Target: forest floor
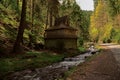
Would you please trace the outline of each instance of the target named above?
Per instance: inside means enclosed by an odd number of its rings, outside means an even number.
[[[97,55],[96,57],[92,58],[87,62],[86,62],[83,64],[78,66],[74,72],[70,75],[68,76],[67,80],[120,80],[120,65],[119,67],[120,63],[120,45],[114,45],[106,44],[108,45],[104,44],[106,45],[102,45],[103,50],[104,49],[101,53],[102,54]]]
[[[99,46],[103,48],[98,54],[94,54],[94,55],[88,53],[84,54],[81,54],[76,57],[70,57],[70,61],[63,61],[59,63],[58,62],[52,65],[48,66],[44,68],[40,68],[30,69],[24,70],[19,72],[19,71],[12,74],[3,79],[6,80],[120,80],[120,45],[103,44],[103,45]],[[74,63],[76,60],[79,64],[78,60],[79,62],[78,58],[79,58],[81,62],[81,59],[83,63],[81,63],[76,67],[70,68],[70,66],[74,64]],[[47,55],[42,55],[40,54],[39,56],[43,56],[43,57]],[[87,55],[91,56],[86,58],[85,57]],[[83,60],[83,58],[85,58],[85,63]],[[67,65],[68,63],[69,67],[65,66],[65,65]],[[75,61],[71,61],[73,58]],[[63,59],[65,60],[68,59],[68,58]],[[38,61],[37,59],[37,63],[38,65]],[[61,55],[60,60],[62,57]],[[59,56],[58,59],[59,61]],[[39,58],[41,57],[37,57]],[[70,63],[72,62],[72,64]],[[55,55],[54,56],[55,58]],[[56,59],[55,60],[56,62]],[[64,63],[66,64],[63,64]]]

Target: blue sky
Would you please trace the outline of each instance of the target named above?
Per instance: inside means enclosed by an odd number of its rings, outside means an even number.
[[[80,6],[82,10],[94,10],[94,5],[93,0],[76,0],[76,1]]]

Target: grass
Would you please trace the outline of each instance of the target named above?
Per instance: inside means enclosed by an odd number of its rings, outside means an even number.
[[[22,70],[27,69],[31,69],[44,67],[51,64],[62,60],[64,56],[62,55],[53,55],[52,53],[40,52],[28,52],[23,55],[19,55],[15,57],[4,58],[0,58],[0,77],[2,77],[8,74],[9,73]]]
[[[78,47],[78,50],[81,52],[83,52],[87,50],[83,47]]]
[[[48,52],[27,52],[27,53],[20,55],[18,55],[14,57],[8,57],[0,58],[0,80],[1,78],[1,77],[5,76],[13,72],[19,71],[27,69],[30,69],[41,68],[46,66],[60,61],[65,57],[78,55],[78,53],[76,54],[70,53],[72,54],[64,53],[62,55],[60,54],[55,54]],[[70,69],[72,70],[66,72],[65,74],[66,76],[74,72],[75,68]],[[87,61],[89,61],[94,57],[97,55],[94,55],[94,56],[86,58]],[[80,48],[80,51],[84,51],[85,50],[84,48]]]

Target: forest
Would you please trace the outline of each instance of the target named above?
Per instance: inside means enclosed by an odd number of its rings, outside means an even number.
[[[78,36],[77,41],[77,52],[81,53],[85,51],[87,46],[86,44],[91,42],[97,45],[97,44],[106,43],[113,43],[120,44],[120,0],[93,0],[94,2],[94,11],[92,11],[82,10],[76,1],[77,0],[0,0],[0,79],[2,79],[2,76],[5,76],[14,71],[18,71],[30,68],[31,69],[40,67],[44,67],[53,63],[61,61],[64,57],[73,56],[78,55],[78,53],[75,54],[74,51],[64,51],[60,50],[48,49],[45,48],[45,30],[54,26],[55,24],[56,19],[60,18],[64,16],[68,16],[69,24],[72,28],[76,28],[78,30],[77,35]],[[66,53],[71,53],[69,54]]]
[[[1,12],[0,17],[0,29],[1,45],[5,45],[5,47],[3,47],[0,49],[1,53],[7,50],[3,50],[6,48],[12,48],[13,46],[13,49],[11,49],[11,53],[13,50],[13,53],[20,52],[19,50],[21,46],[28,47],[28,48],[33,47],[34,49],[35,45],[36,44],[40,44],[44,45],[44,33],[46,28],[53,26],[56,18],[68,15],[70,19],[70,25],[79,29],[79,34],[80,36],[79,41],[80,45],[83,45],[83,41],[88,41],[89,37],[89,32],[88,28],[90,23],[89,24],[90,19],[89,17],[92,12],[90,11],[82,11],[78,5],[75,0],[65,0],[61,3],[57,0],[53,1],[49,0],[51,1],[43,0],[45,1],[39,0],[31,0],[24,2],[21,1],[23,0],[15,0],[17,1],[11,0],[13,1],[5,0],[1,0],[0,8]],[[8,53],[10,52],[5,52]],[[23,4],[24,3],[26,4]]]
[[[120,25],[119,23],[120,19],[120,1],[118,0],[94,0],[95,4],[95,9],[94,11],[90,17],[90,26],[89,31],[91,38],[92,41],[99,42],[107,42],[120,43],[119,27]]]

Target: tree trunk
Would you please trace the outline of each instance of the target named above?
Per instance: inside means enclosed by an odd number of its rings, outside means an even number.
[[[34,25],[34,9],[35,5],[34,0],[31,0],[31,21],[32,25],[31,26],[31,31],[30,29],[31,33],[29,35],[29,42],[28,46],[32,49],[33,47],[32,42],[33,44],[33,38],[32,33],[33,35],[33,31],[34,27],[33,29]]]
[[[34,11],[35,5],[35,1],[33,0],[32,3],[32,27],[33,29],[34,21]]]
[[[48,21],[49,11],[49,7],[47,7],[47,11],[46,22],[46,26],[45,28],[46,30],[49,24],[48,23],[49,19]]]
[[[53,21],[53,14],[51,13],[53,13],[51,9],[50,10],[50,27],[52,27]]]
[[[26,7],[27,3],[26,0],[23,0],[22,7],[21,17],[20,24],[17,36],[15,43],[13,47],[13,53],[19,53],[21,48],[21,44],[23,39],[23,35],[25,27],[26,17]]]

